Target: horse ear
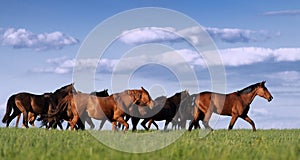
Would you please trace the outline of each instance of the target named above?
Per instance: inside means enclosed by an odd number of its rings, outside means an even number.
[[[262,81],[262,83],[260,84],[265,85],[266,81]]]

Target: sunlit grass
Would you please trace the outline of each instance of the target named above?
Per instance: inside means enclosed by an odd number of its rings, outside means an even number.
[[[50,130],[30,128],[31,129],[5,128],[0,128],[0,159],[6,160],[17,159],[98,159],[189,159],[300,159],[300,130],[259,130],[255,133],[250,130],[234,130],[230,131],[224,130],[217,130],[208,134],[205,138],[201,138],[199,131],[185,132],[173,143],[164,148],[152,152],[135,154],[119,151],[106,146],[98,141],[91,133],[112,139],[112,141],[120,141],[122,138],[124,142],[134,140],[139,142],[139,135],[146,135],[155,140],[163,142],[166,135],[171,136],[176,135],[181,131],[170,131],[166,132],[158,131],[152,131],[147,133],[146,131],[139,131],[136,133],[129,132],[125,133],[113,133],[110,131],[77,131],[73,132],[69,131]],[[155,143],[144,142],[145,148],[150,147]]]

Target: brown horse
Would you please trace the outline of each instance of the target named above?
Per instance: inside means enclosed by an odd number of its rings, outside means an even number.
[[[181,106],[179,108],[177,115],[179,120],[177,120],[177,125],[179,125],[178,129],[179,128],[184,129],[186,128],[186,122],[187,120],[191,120],[192,121],[194,117],[194,106],[195,98],[196,98],[198,94],[194,94],[192,95],[191,95],[182,101]],[[195,129],[199,128],[200,130],[200,127],[199,123],[195,123],[194,126]]]
[[[7,124],[5,125],[8,127],[10,122],[17,116],[22,113],[23,113],[23,124],[27,129],[28,127],[28,116],[29,112],[33,113],[34,115],[34,121],[37,115],[49,113],[48,112],[52,105],[53,106],[57,105],[59,101],[67,95],[72,94],[77,91],[73,88],[73,84],[69,84],[57,90],[53,93],[46,93],[41,95],[37,95],[25,92],[19,93],[14,95],[9,98],[7,105],[6,113],[2,121],[2,122]],[[12,115],[10,115],[10,111],[14,110]]]
[[[185,91],[180,92],[164,100],[162,100],[162,97],[159,97],[155,99],[156,104],[154,108],[154,112],[157,108],[161,108],[160,110],[155,113],[152,117],[144,119],[141,124],[147,131],[150,128],[151,124],[155,124],[156,128],[158,129],[157,123],[153,123],[154,121],[159,121],[166,120],[164,128],[164,130],[166,130],[168,125],[173,119],[177,112],[179,107],[180,107],[181,101],[188,97],[189,95],[188,91],[185,90]],[[148,121],[148,128],[145,126]]]
[[[75,129],[80,129],[84,130],[85,128],[85,124],[84,126],[85,121],[89,124],[91,129],[93,129],[95,126],[90,117],[85,117],[85,119],[80,119],[77,124],[77,128]],[[90,93],[90,95],[93,95],[99,97],[105,97],[109,96],[108,91],[108,89],[104,89],[103,91],[98,91],[100,92],[95,91]],[[61,117],[62,121],[64,119],[69,119],[66,117],[71,117],[74,115],[71,115],[67,113]],[[102,119],[99,128],[100,131],[104,125],[104,124],[106,121],[106,119]],[[50,126],[53,126],[57,120],[56,120],[51,123],[50,122]],[[69,127],[69,122],[66,128],[66,131]],[[67,97],[66,100],[68,99]],[[61,102],[64,103],[66,102]],[[51,112],[50,114],[52,114]],[[62,115],[62,112],[61,113]]]
[[[228,129],[231,130],[233,127],[238,117],[239,117],[251,124],[253,131],[256,131],[255,125],[254,123],[247,114],[250,108],[250,105],[254,99],[257,95],[264,98],[270,102],[273,98],[269,91],[265,86],[265,81],[258,83],[249,86],[239,91],[228,94],[224,94],[209,92],[202,92],[195,97],[194,117],[192,122],[189,127],[189,131],[191,131],[193,125],[199,121],[200,119],[203,120],[203,124],[206,129],[213,129],[209,126],[208,122],[213,112],[222,115],[232,116]]]
[[[109,96],[108,91],[108,89],[105,89],[105,90],[98,92],[92,92],[91,95],[95,95],[99,97],[105,97]],[[102,121],[101,119],[101,122],[99,126],[99,130],[101,130],[103,127],[106,121],[104,118]]]
[[[125,122],[123,118],[128,112],[130,107],[138,107],[134,105],[148,106],[151,108],[153,107],[154,103],[149,94],[143,87],[139,90],[128,90],[105,97],[98,97],[88,94],[81,93],[71,96],[66,97],[64,100],[65,102],[60,103],[57,108],[60,110],[64,110],[65,114],[67,112],[69,117],[65,119],[69,122],[72,131],[75,127],[75,126],[79,119],[85,119],[87,116],[95,119],[100,120],[106,119],[113,123],[113,130],[115,130],[117,121],[118,122],[125,126],[125,131],[127,131],[129,126],[127,122]],[[56,117],[60,116],[60,112],[58,110],[56,113],[49,115],[49,118]]]

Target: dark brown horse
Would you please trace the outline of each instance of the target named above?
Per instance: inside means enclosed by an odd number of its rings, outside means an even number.
[[[155,113],[155,111],[158,107],[159,109],[152,117],[144,119],[141,124],[146,130],[148,130],[153,122],[155,121],[159,121],[166,120],[164,128],[164,130],[166,130],[168,125],[173,119],[177,112],[179,107],[180,107],[181,101],[188,97],[189,95],[188,91],[184,90],[186,91],[184,91],[177,93],[171,97],[164,99],[163,97],[159,97],[155,99],[155,106],[153,110]],[[154,123],[157,129],[158,129],[158,127],[156,123]],[[146,123],[149,122],[148,125],[148,127],[146,127]]]
[[[269,91],[265,86],[265,81],[258,83],[249,86],[239,91],[228,94],[224,94],[209,92],[200,92],[195,99],[195,106],[194,117],[192,122],[189,127],[189,131],[191,131],[193,125],[199,121],[199,120],[203,120],[203,124],[206,129],[211,129],[208,123],[211,116],[213,112],[222,115],[232,116],[228,129],[231,130],[233,127],[238,117],[239,117],[251,124],[253,131],[256,131],[255,125],[254,123],[247,114],[250,108],[250,105],[254,99],[257,95],[264,98],[270,102],[273,98]]]
[[[64,99],[65,103],[63,102],[59,104],[57,108],[60,108],[60,110],[64,110],[69,116],[68,121],[72,131],[79,119],[85,119],[87,116],[99,120],[109,120],[113,125],[113,130],[115,130],[117,122],[125,126],[125,131],[127,131],[129,126],[127,122],[125,122],[123,118],[129,110],[130,107],[138,107],[134,105],[148,106],[151,108],[153,107],[154,103],[149,94],[143,87],[139,90],[127,90],[123,92],[114,94],[107,97],[98,97],[88,94],[81,93],[71,96],[69,96]],[[50,118],[59,116],[60,112],[58,110],[56,113],[49,116]]]
[[[37,115],[44,114],[48,113],[49,109],[53,106],[57,105],[60,100],[66,96],[70,94],[72,94],[77,91],[73,88],[73,84],[69,84],[69,85],[63,87],[57,90],[53,93],[46,93],[41,95],[37,95],[25,92],[19,93],[14,95],[9,98],[7,105],[6,113],[2,121],[2,122],[7,124],[5,125],[8,127],[10,122],[17,116],[22,113],[23,115],[23,124],[27,129],[28,127],[28,116],[29,112],[33,113],[34,115],[34,119],[35,119]],[[12,115],[10,115],[12,109],[14,110]]]

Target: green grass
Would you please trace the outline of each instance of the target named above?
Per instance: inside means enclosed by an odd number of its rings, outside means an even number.
[[[180,138],[170,145],[162,149],[147,153],[138,153],[138,154],[122,152],[108,147],[98,141],[87,131],[67,131],[36,129],[0,128],[0,160],[25,159],[45,159],[49,160],[66,159],[70,159],[74,160],[79,159],[134,159],[138,160],[143,159],[194,159],[300,159],[300,130],[259,130],[255,133],[250,130],[234,130],[230,131],[224,130],[215,130],[202,139],[199,135],[199,131],[185,132]],[[123,139],[129,139],[134,134],[138,140],[140,134],[145,134],[144,130],[137,133],[133,133],[129,132],[124,134],[114,133],[107,131],[99,131],[99,134],[104,134],[114,136],[119,136]],[[169,133],[159,132],[154,132],[159,136],[155,136],[156,139],[165,134],[175,133],[179,131],[170,131]],[[149,143],[144,146],[152,146]],[[119,141],[116,137],[114,140]]]

